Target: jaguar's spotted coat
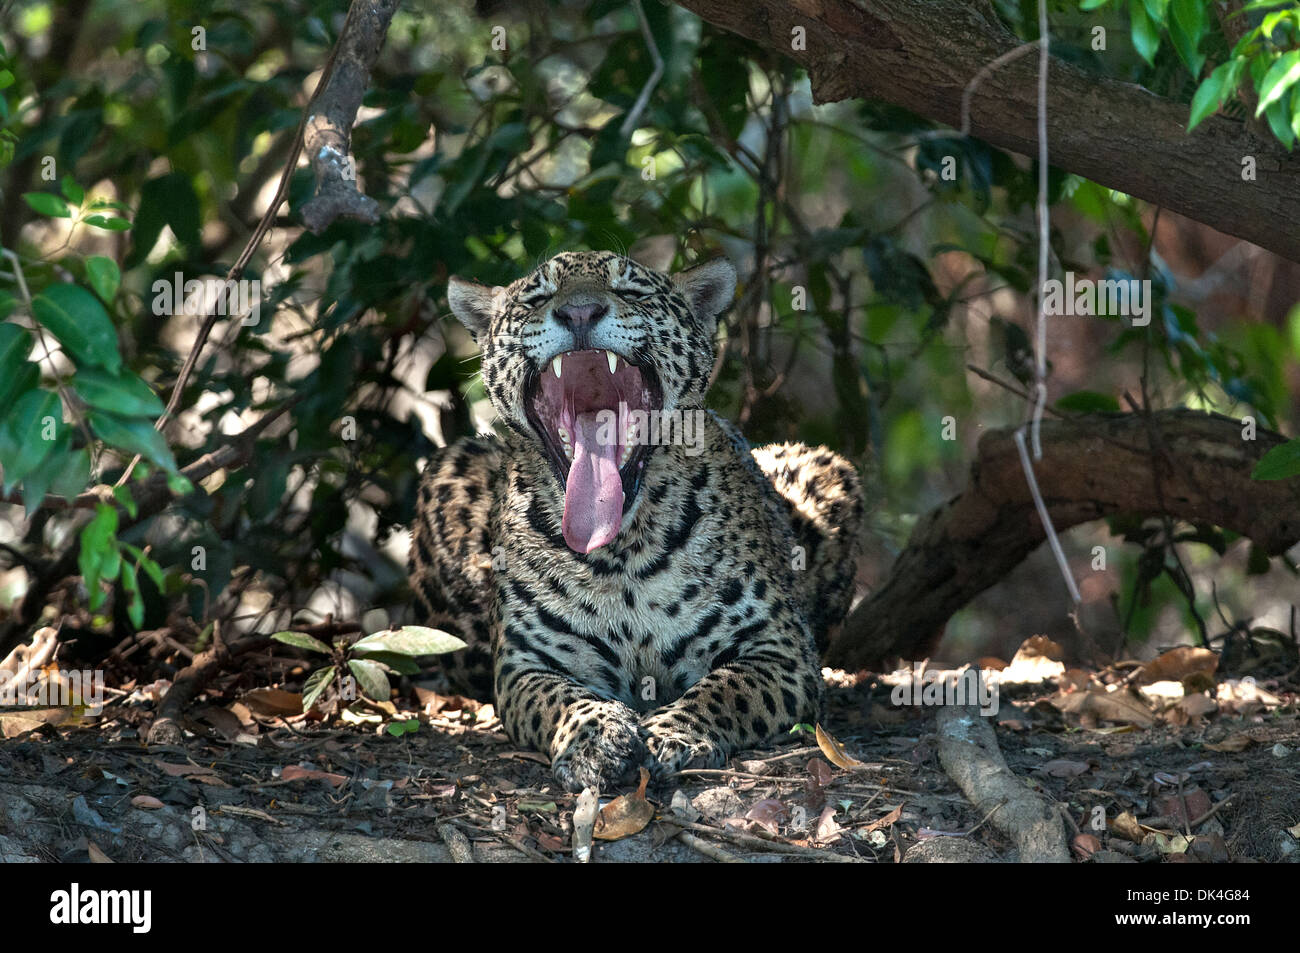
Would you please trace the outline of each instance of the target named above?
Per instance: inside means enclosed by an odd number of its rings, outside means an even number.
[[[507,288],[491,289],[454,278],[449,291],[451,307],[480,343],[484,384],[505,425],[501,436],[464,439],[436,455],[423,476],[411,555],[411,581],[426,621],[462,636],[471,647],[446,661],[458,689],[494,699],[513,740],[549,754],[556,777],[571,790],[627,782],[643,764],[663,776],[688,765],[719,766],[731,752],[818,717],[823,692],[817,651],[848,608],[862,506],[857,472],[829,450],[788,444],[749,451],[732,426],[701,408],[710,370],[716,316],[732,299],[736,274],[728,262],[718,260],[670,277],[604,252],[560,254]],[[621,403],[624,409],[688,413],[702,424],[692,441],[650,447],[619,417],[600,440],[594,419]]]

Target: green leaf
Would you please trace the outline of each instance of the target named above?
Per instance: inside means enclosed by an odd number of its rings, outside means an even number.
[[[303,712],[309,711],[325,690],[334,680],[336,673],[336,666],[330,665],[317,670],[309,676],[304,685],[303,700]]]
[[[96,516],[81,530],[78,560],[79,569],[91,598],[92,604],[96,604],[96,596],[100,594],[99,584],[109,552],[117,553],[116,534],[118,523],[118,512],[116,508],[104,503],[96,505]]]
[[[1205,62],[1205,56],[1198,51],[1199,42],[1204,24],[1203,0],[1173,0],[1172,7],[1173,15],[1168,24],[1170,36],[1180,57],[1187,66],[1193,77],[1198,77]]]
[[[1170,0],[1141,0],[1152,23],[1158,26],[1163,26],[1167,20],[1167,16]]]
[[[371,651],[366,651],[363,656],[368,660],[380,663],[391,669],[398,675],[416,675],[421,671],[421,667],[411,656],[391,652]]]
[[[0,379],[0,407],[12,408],[21,396],[31,392],[38,386],[40,378],[39,369],[35,363],[25,362],[13,375],[6,378]]]
[[[1300,50],[1292,50],[1280,56],[1266,72],[1258,87],[1259,101],[1255,116],[1260,116],[1274,103],[1279,101],[1284,94],[1300,79]]]
[[[280,631],[271,636],[272,640],[307,651],[329,655],[333,652],[330,647],[321,641],[305,633],[290,631]]]
[[[14,75],[9,69],[0,70],[0,90],[6,89],[16,81]]]
[[[90,482],[91,470],[91,460],[88,448],[82,448],[64,456],[58,468],[51,473],[49,491],[66,499],[72,499],[84,490]]]
[[[86,264],[87,279],[96,293],[107,304],[111,304],[120,285],[121,276],[119,267],[112,259],[102,256],[92,256],[87,259]]]
[[[384,630],[370,635],[356,642],[352,647],[353,654],[363,657],[372,652],[387,652],[414,657],[425,655],[443,654],[465,648],[466,644],[461,639],[441,630],[420,626],[405,626],[396,630]]]
[[[10,315],[14,309],[16,304],[16,300],[12,294],[6,291],[0,290],[0,321],[2,321]]]
[[[405,720],[389,722],[386,726],[387,733],[395,737],[400,737],[406,734],[417,733],[419,726],[419,719],[409,719]]]
[[[160,566],[139,548],[127,543],[121,543],[120,546],[135,558],[137,567],[144,570],[160,593],[166,593],[166,576]]]
[[[77,372],[72,381],[72,386],[87,404],[126,417],[143,417],[156,418],[164,412],[164,404],[147,384],[131,371],[123,369],[119,374],[113,375],[94,368],[86,368]]]
[[[39,368],[27,359],[33,345],[33,337],[27,330],[10,323],[0,323],[0,408],[12,408],[18,397],[35,386],[39,379]]]
[[[1061,397],[1056,403],[1057,408],[1064,411],[1078,413],[1112,413],[1119,412],[1120,407],[1116,398],[1108,394],[1083,390]]]
[[[50,193],[36,192],[23,193],[23,198],[31,208],[41,215],[58,218],[70,218],[72,213],[66,202],[59,197]]]
[[[116,374],[121,365],[117,334],[103,306],[95,296],[79,286],[65,283],[50,285],[33,299],[32,307],[36,320],[54,335],[73,357],[83,364],[101,366]]]
[[[1228,86],[1228,80],[1233,72],[1235,64],[1240,64],[1241,60],[1233,60],[1222,64],[1212,71],[1206,79],[1201,83],[1192,99],[1187,129],[1189,133],[1207,117],[1217,111],[1224,101],[1234,90]]]
[[[378,663],[363,659],[349,659],[347,663],[349,668],[355,676],[361,693],[374,701],[388,701],[391,693],[391,688],[387,675]]]
[[[1251,474],[1252,479],[1266,481],[1287,479],[1300,475],[1300,438],[1296,438],[1272,448],[1262,457]]]
[[[132,226],[131,222],[122,218],[112,217],[108,217],[101,215],[91,215],[83,219],[83,223],[96,227],[112,231],[122,231],[130,229]]]
[[[129,518],[133,520],[138,516],[138,507],[131,489],[129,485],[119,485],[113,487],[111,492],[113,496],[123,507],[126,511]]]
[[[1174,22],[1182,29],[1193,44],[1197,44],[1203,34],[1205,23],[1205,0],[1172,0],[1171,6]]]
[[[1090,11],[1104,7],[1110,0],[1081,0],[1080,7],[1081,11]]]
[[[1146,7],[1140,2],[1135,1],[1130,4],[1131,33],[1132,41],[1135,49],[1142,58],[1150,65],[1154,65],[1154,59],[1159,46],[1159,34],[1148,14]]]
[[[128,561],[123,561],[121,568],[121,579],[123,591],[129,598],[127,606],[127,615],[133,626],[138,630],[143,624],[144,605],[142,595],[139,588],[136,567]]]
[[[31,334],[25,329],[9,323],[0,323],[0,377],[8,377],[16,373],[26,361],[34,342]]]
[[[29,470],[22,478],[22,491],[25,514],[28,518],[40,508],[49,490],[53,477],[62,468],[68,456],[68,447],[70,443],[70,428],[61,428],[46,458],[37,466]]]
[[[60,183],[60,189],[65,198],[74,205],[79,206],[83,204],[85,196],[84,189],[68,176],[64,176]]]
[[[1295,134],[1291,128],[1289,103],[1285,100],[1272,103],[1265,113],[1265,117],[1271,129],[1280,142],[1289,150],[1295,141]]]
[[[4,471],[4,488],[7,493],[27,474],[40,465],[54,447],[62,426],[61,407],[58,395],[51,391],[39,389],[29,391],[21,396],[0,424],[0,465]],[[53,419],[53,432],[47,440],[48,424]]]
[[[173,474],[179,473],[171,451],[161,433],[148,421],[142,418],[120,418],[107,412],[93,411],[89,414],[90,425],[98,436],[112,447],[143,456]]]
[[[164,226],[169,226],[177,241],[189,250],[198,251],[201,221],[198,198],[189,176],[177,170],[147,181],[141,188],[139,209],[136,216],[133,246],[125,262],[128,268],[139,264],[153,248]]]

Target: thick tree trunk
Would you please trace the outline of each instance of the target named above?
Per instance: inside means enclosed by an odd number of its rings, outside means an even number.
[[[1275,139],[1258,137],[1239,122],[1212,117],[1187,136],[1188,106],[1159,97],[1138,86],[1108,79],[1054,59],[1049,70],[1048,135],[1052,164],[1102,184],[1157,204],[1300,263],[1300,154],[1288,154]],[[951,126],[960,126],[962,94],[972,78],[999,56],[1015,48],[1019,41],[996,20],[987,4],[960,0],[675,0],[712,24],[793,59],[809,71],[815,100],[824,103],[854,97],[882,100]],[[1023,56],[991,72],[976,89],[971,106],[971,133],[996,146],[1024,154],[1036,153],[1036,55]],[[1254,157],[1257,180],[1243,180],[1243,159]],[[801,26],[806,32],[805,49],[792,49],[792,31]]]
[[[1121,414],[1042,422],[1043,459],[1034,464],[1039,487],[1057,530],[1116,514],[1156,515],[1165,512],[1175,518],[1213,524],[1245,536],[1270,555],[1283,552],[1300,540],[1300,477],[1279,481],[1253,481],[1249,475],[1263,454],[1286,438],[1261,430],[1255,440],[1244,440],[1241,421],[1187,410],[1169,410],[1151,415]],[[917,647],[930,643],[952,615],[976,595],[998,582],[1046,538],[1021,467],[1012,429],[987,432],[980,441],[967,490],[922,518],[884,583],[858,605],[828,649],[827,664],[851,670],[869,667],[891,658],[911,657]]]

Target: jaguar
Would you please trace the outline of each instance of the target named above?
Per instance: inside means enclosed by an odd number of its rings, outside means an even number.
[[[720,258],[668,275],[609,251],[559,253],[508,286],[490,287],[456,277],[449,282],[448,304],[481,349],[481,378],[499,419],[497,434],[464,438],[435,453],[421,477],[410,557],[410,582],[422,620],[461,637],[468,647],[442,659],[455,690],[494,702],[505,730],[515,742],[549,755],[555,778],[568,790],[618,787],[647,767],[659,782],[687,767],[719,767],[731,754],[818,719],[824,691],[818,655],[847,611],[852,592],[863,507],[859,475],[851,462],[824,448],[788,443],[751,449],[735,426],[705,407],[718,318],[733,302],[737,278],[731,262]]]

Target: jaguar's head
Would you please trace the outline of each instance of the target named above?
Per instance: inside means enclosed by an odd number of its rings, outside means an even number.
[[[508,426],[535,442],[553,472],[564,499],[562,530],[568,546],[584,554],[612,542],[638,494],[644,469],[654,448],[637,435],[635,424],[647,412],[671,413],[701,407],[712,366],[716,317],[733,299],[736,275],[729,261],[718,259],[670,276],[609,252],[565,252],[508,286],[492,288],[454,277],[447,290],[452,311],[473,334],[482,351],[482,375],[489,397]]]

